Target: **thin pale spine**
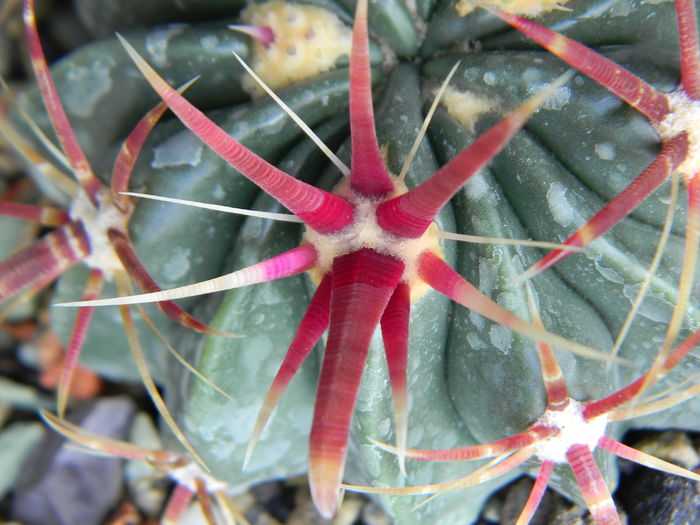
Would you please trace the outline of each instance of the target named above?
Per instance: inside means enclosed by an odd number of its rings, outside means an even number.
[[[371,72],[369,60],[367,18],[367,0],[357,0],[352,35],[352,49],[350,59],[350,71],[349,75],[350,85],[349,107],[351,136],[351,187],[358,193],[369,196],[383,196],[393,192],[394,186],[385,167],[379,148],[376,135],[372,94]]]
[[[534,451],[526,447],[515,452],[502,455],[495,458],[483,466],[466,476],[457,480],[411,487],[393,488],[362,486],[343,484],[342,488],[349,491],[383,495],[436,495],[465,488],[483,483],[499,477],[522,464],[534,455]],[[424,505],[428,501],[423,501],[420,505]]]
[[[35,23],[33,0],[24,0],[23,16],[31,62],[51,121],[60,143],[69,161],[72,171],[95,207],[99,205],[97,194],[102,187],[100,181],[95,177],[68,119],[57,92],[46,62]]]
[[[227,399],[234,401],[233,397],[212,381],[203,374],[188,361],[169,343],[165,337],[156,326],[141,305],[137,305],[136,307],[139,314],[151,331],[174,358],[186,369],[201,381],[216,391]]]
[[[278,96],[274,92],[248,65],[237,53],[233,52],[235,57],[242,66],[258,84],[275,102],[299,127],[317,146],[338,169],[344,176],[350,175],[350,170],[331,150],[301,118]]]
[[[65,359],[57,390],[57,412],[59,417],[63,417],[68,401],[70,388],[74,373],[78,365],[79,358],[88,330],[94,308],[86,308],[78,311],[72,329],[65,352]],[[104,282],[104,276],[100,270],[94,268],[89,272],[83,293],[83,300],[91,300],[100,295]]]
[[[457,61],[453,66],[444,80],[435,96],[433,101],[410,150],[405,159],[398,177],[398,182],[403,183],[418,150],[424,138],[433,116],[444,94],[459,66],[462,61]]]
[[[494,457],[511,453],[516,450],[524,448],[548,437],[552,436],[557,432],[554,428],[538,425],[521,433],[488,443],[455,448],[430,450],[424,449],[406,449],[405,453],[408,458],[412,459],[430,461],[464,461]],[[396,447],[382,443],[370,438],[371,442],[379,448],[396,455],[399,451]]]
[[[61,150],[50,140],[23,106],[17,100],[13,92],[8,85],[2,75],[0,75],[0,86],[7,96],[12,107],[16,108],[22,118],[32,132],[40,142],[48,151],[61,165],[66,171],[70,171],[70,163]],[[19,136],[4,116],[0,115],[0,133],[5,133],[9,135]],[[71,178],[71,182],[75,183]]]
[[[303,220],[307,225],[320,233],[331,233],[346,227],[353,221],[353,207],[347,200],[293,178],[245,148],[180,95],[155,72],[124,38],[117,35],[134,62],[151,85],[182,122],[225,161]]]
[[[524,335],[532,338],[589,358],[621,364],[625,364],[627,360],[611,357],[606,353],[566,339],[562,337],[537,327],[519,318],[487,297],[457,273],[446,263],[434,254],[426,252],[421,255],[419,262],[419,275],[429,286],[458,303],[480,314],[489,319]]]
[[[215,490],[214,495],[218,503],[218,507],[223,515],[226,525],[236,525],[240,523],[242,525],[250,525],[243,515],[235,509],[233,503],[224,490]]]
[[[158,390],[149,371],[143,351],[137,335],[135,326],[128,306],[120,306],[119,308],[126,336],[139,374],[149,396],[163,419],[176,438],[205,472],[209,472],[209,468],[200,456],[188,441],[182,431],[178,426]],[[117,273],[117,288],[120,293],[129,293],[131,285],[125,274]]]
[[[613,416],[620,414],[620,417],[613,417],[610,419],[628,419],[637,417],[634,413],[638,408],[644,416],[652,410],[646,410],[651,403],[655,403],[663,401],[655,411],[661,411],[674,406],[692,398],[699,393],[700,385],[700,373],[697,373],[672,386],[645,396],[641,399],[640,403],[634,405],[630,404],[630,408],[622,407],[613,412]],[[623,417],[623,413],[627,413],[630,417]]]
[[[603,436],[598,443],[598,446],[607,450],[617,456],[650,468],[689,479],[700,483],[700,475],[696,473],[669,462],[650,455],[639,450],[635,449],[606,436]]]
[[[246,469],[252,457],[256,444],[272,413],[284,392],[294,376],[328,327],[330,307],[331,275],[325,275],[312,298],[280,367],[264,399],[256,419],[246,451],[242,469]]]
[[[628,408],[620,408],[611,413],[609,419],[612,420],[628,420],[654,414],[690,400],[700,394],[700,383],[679,392],[667,395],[654,401],[647,402],[646,398]]]
[[[671,190],[667,212],[660,237],[652,259],[647,270],[647,275],[639,289],[630,309],[616,338],[611,353],[616,356],[618,353],[631,327],[633,321],[644,299],[652,281],[652,277],[656,272],[663,256],[671,231],[678,198],[680,179],[679,175],[676,171],[672,171],[672,179]]]
[[[672,348],[680,331],[684,319],[684,315],[688,306],[697,267],[698,252],[700,241],[700,177],[696,174],[688,180],[688,205],[683,263],[678,287],[679,292],[665,336],[663,346],[654,361],[650,370],[645,376],[638,395],[642,393],[650,386],[658,381],[660,375],[664,374],[665,363],[668,357],[673,353]]]
[[[25,139],[18,134],[4,117],[0,117],[0,136],[4,136],[7,141],[19,154],[23,158],[32,166],[32,168],[40,173],[53,183],[63,192],[67,195],[75,195],[78,191],[79,185],[36,151]]]
[[[423,501],[414,506],[412,510],[415,511],[426,505],[444,493],[472,486],[477,483],[484,483],[501,476],[510,471],[518,467],[533,456],[532,451],[526,448],[515,452],[509,455],[497,457],[479,469],[463,479],[452,482],[452,486],[446,487],[424,499]]]
[[[565,241],[566,245],[582,247],[588,244],[607,231],[625,217],[663,183],[669,175],[684,160],[688,147],[687,135],[683,133],[664,143],[660,153],[645,170],[641,173],[626,187]],[[533,277],[569,256],[571,252],[557,249],[540,260],[513,281],[513,286]]]
[[[579,252],[583,250],[581,247],[571,246],[559,243],[522,239],[504,238],[480,236],[441,231],[439,231],[435,234],[440,238],[463,242],[478,244],[494,244],[514,246],[523,246],[536,248],[553,249],[560,249],[573,252]]]
[[[465,478],[449,483],[450,486],[444,487],[440,490],[426,498],[421,502],[413,507],[414,511],[426,505],[444,493],[469,487],[479,483],[484,483],[501,476],[509,471],[514,469],[532,457],[532,452],[528,449],[523,449],[509,455],[506,455],[495,458],[491,461]]]
[[[167,450],[155,450],[142,447],[126,442],[97,435],[45,410],[40,410],[40,415],[49,427],[71,441],[67,446],[78,445],[77,449],[84,453],[108,457],[116,457],[129,460],[142,461],[161,471],[170,472],[176,472],[182,468],[186,468],[190,461],[184,456],[173,453]],[[199,503],[204,507],[208,506],[212,518],[214,515],[212,502],[207,484],[206,477],[194,477],[194,482]],[[226,496],[221,490],[213,491],[222,510],[226,516],[233,516],[234,512],[229,509]],[[236,519],[229,519],[227,523],[236,523]],[[188,489],[188,483],[181,484]],[[190,498],[185,498],[189,504]],[[166,511],[166,515],[170,514]]]
[[[123,195],[182,205],[215,211],[279,221],[299,223],[304,222],[293,214],[266,212],[206,203],[170,197],[134,192],[122,192]]]
[[[679,382],[660,390],[657,390],[644,396],[641,400],[640,404],[635,404],[635,406],[642,406],[647,403],[657,401],[681,393],[685,390],[692,388],[700,384],[700,372],[683,379]],[[625,408],[618,408],[617,411],[625,411]]]
[[[110,228],[108,235],[110,241],[126,272],[140,288],[148,293],[160,292],[160,288],[143,266],[133,250],[131,242],[127,233]],[[183,326],[205,334],[223,337],[229,337],[233,335],[213,328],[198,320],[175,303],[171,301],[166,300],[157,303],[159,309],[166,315],[179,324]]]
[[[164,466],[175,462],[177,458],[174,454],[168,451],[147,449],[130,443],[101,436],[87,430],[41,408],[38,413],[48,426],[68,439],[86,448],[107,455],[128,459],[147,462],[159,466]]]
[[[380,205],[377,210],[377,222],[381,227],[390,232],[403,237],[416,238],[424,234],[440,210],[473,175],[496,155],[525,123],[536,109],[549,98],[553,91],[567,82],[571,75],[565,74],[482,134],[422,184],[397,197],[389,200]]]
[[[95,300],[56,304],[55,306],[72,307],[86,307],[140,304],[167,301],[223,291],[259,283],[267,282],[303,273],[316,265],[318,257],[316,250],[311,244],[305,244],[287,251],[272,258],[231,273],[204,281],[171,289],[129,296]],[[141,280],[132,275],[136,281],[140,285]]]
[[[661,363],[669,353],[681,329],[689,302],[697,269],[698,252],[700,241],[700,176],[696,174],[689,178],[687,186],[688,192],[688,203],[683,262],[678,286],[679,292],[668,328],[662,349],[656,360],[657,363]]]

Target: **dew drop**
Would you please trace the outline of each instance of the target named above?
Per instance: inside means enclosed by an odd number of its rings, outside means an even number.
[[[594,149],[597,156],[602,160],[611,160],[615,159],[616,153],[616,148],[614,143],[607,141],[595,144]]]
[[[205,49],[210,50],[210,51],[215,49],[219,41],[217,37],[213,35],[208,35],[201,37],[200,42],[201,46]]]
[[[112,86],[111,70],[115,63],[113,59],[109,58],[96,60],[87,67],[70,67],[67,73],[67,83],[71,86],[71,90],[64,95],[62,101],[69,113],[80,117],[87,118],[91,116],[101,98],[109,92]]]
[[[172,282],[174,282],[183,277],[190,270],[190,264],[189,260],[191,253],[190,249],[176,248],[166,263],[162,267],[164,278]]]
[[[203,149],[203,144],[190,132],[186,131],[182,131],[170,137],[154,148],[154,156],[151,165],[154,168],[161,168],[188,164],[196,167],[200,163]]]
[[[160,67],[167,65],[167,49],[169,40],[184,30],[186,26],[185,24],[173,24],[168,27],[152,32],[145,38],[145,46],[155,64]]]
[[[568,227],[573,220],[573,211],[570,204],[566,198],[567,190],[561,183],[555,182],[550,187],[547,193],[547,200],[550,211],[555,221],[563,227]]]

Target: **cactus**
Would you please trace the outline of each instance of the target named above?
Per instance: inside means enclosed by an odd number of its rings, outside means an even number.
[[[347,447],[347,477],[349,481],[388,486],[425,484],[455,479],[477,469],[466,464],[409,462],[405,475],[394,455],[370,444],[369,438],[403,448],[444,449],[498,440],[522,432],[542,415],[546,401],[536,344],[529,336],[587,354],[558,353],[568,391],[574,400],[602,399],[641,376],[659,354],[659,367],[675,345],[678,328],[666,330],[672,314],[684,337],[698,325],[697,295],[689,284],[695,265],[683,265],[684,206],[679,205],[658,269],[648,280],[648,295],[611,363],[591,358],[590,348],[610,350],[646,273],[667,218],[668,183],[635,209],[608,234],[530,281],[546,330],[535,325],[524,287],[510,284],[541,257],[536,248],[499,241],[489,244],[457,244],[444,238],[416,261],[421,280],[475,311],[468,310],[431,291],[411,305],[407,379],[401,378],[407,303],[390,284],[371,321],[363,304],[350,335],[365,338],[366,366],[358,359],[351,390],[362,380],[354,412],[333,403],[354,403],[330,391],[316,406],[352,419],[350,438],[342,435],[329,482],[322,461],[312,460],[312,483],[321,512],[332,515]],[[459,59],[457,69],[405,178],[408,188],[458,167],[463,180],[477,168],[473,149],[465,149],[480,135],[486,162],[505,141],[489,138],[518,118],[523,124],[534,104],[491,126],[566,71],[564,64],[514,32],[502,32],[497,19],[481,10],[454,21],[453,2],[417,2],[413,13],[400,2],[370,5],[369,19],[373,35],[385,46],[385,76],[375,110],[378,145],[372,146],[372,128],[358,123],[358,113],[371,116],[366,73],[348,89],[354,105],[353,141],[363,136],[371,146],[362,158],[359,147],[339,146],[340,167],[351,151],[354,165],[374,165],[374,173],[400,173],[424,117],[421,108]],[[395,182],[386,175],[375,180],[355,170],[350,180],[358,192],[404,205],[380,205],[379,224],[399,235],[418,238],[434,218],[440,231],[494,238],[562,241],[638,175],[653,158],[657,139],[643,118],[596,84],[578,75],[555,92],[491,163],[468,181],[435,216],[443,201],[418,222],[410,198],[390,199]],[[201,300],[193,311],[216,331],[245,334],[235,339],[166,330],[202,374],[233,397],[231,401],[178,365],[167,373],[154,347],[149,358],[167,392],[169,407],[192,445],[216,477],[236,486],[303,471],[320,355],[313,354],[281,400],[244,471],[242,465],[260,405],[298,325],[316,332],[305,348],[310,351],[325,323],[300,316],[313,295],[309,312],[328,314],[323,279],[317,292],[311,280],[298,276]],[[297,225],[256,218],[222,219],[206,212],[140,202],[129,226],[139,257],[164,288],[221,273],[224,257],[228,269],[244,268],[284,252],[298,273],[317,263],[309,246],[319,247],[318,236],[306,235],[308,243],[298,248],[302,232]],[[163,195],[252,207],[268,212],[284,211],[278,202],[224,171],[223,163],[171,120],[155,128],[136,166],[134,186]],[[276,161],[283,170],[330,191],[339,174],[273,102],[259,101],[211,115],[250,149]],[[641,4],[626,15],[591,14],[601,2],[591,2],[537,18],[550,26],[563,25],[573,37],[595,46],[608,43],[601,28],[624,46],[615,57],[663,90],[673,88],[679,75],[672,67],[656,70],[636,50],[629,26],[673,27],[673,6]],[[348,99],[347,70],[339,68],[279,90],[280,96],[335,149],[347,135],[344,107]],[[88,154],[98,164],[118,134],[126,132],[155,101],[135,79],[125,55],[112,41],[79,52],[54,75],[70,94],[71,69],[86,59],[89,74],[105,76],[94,64],[120,64],[133,91],[126,91],[113,136],[89,140]],[[382,501],[399,522],[463,522],[473,519],[497,481],[473,487],[467,502],[460,494],[446,494],[413,511],[413,500],[388,495]],[[202,71],[170,71],[165,56],[180,38],[183,50],[220,41],[193,25],[124,36],[133,43],[144,37],[147,56],[175,85]],[[629,428],[674,426],[697,430],[697,400],[654,416],[610,424],[607,431],[612,440]],[[322,216],[290,200],[286,190],[274,196],[321,234],[344,227],[343,202],[335,193],[317,192],[339,211]],[[654,388],[661,392],[696,374],[692,355],[681,366],[671,367]],[[400,318],[394,328],[382,328],[388,350],[399,351],[384,362],[382,343],[371,334],[392,294],[389,310]],[[95,367],[121,362],[120,351],[102,335],[86,342],[86,351],[106,348]],[[206,75],[186,93],[196,103],[215,104],[216,78],[209,85]],[[478,305],[463,292],[470,283],[517,317],[516,321],[485,298]],[[676,39],[669,30],[651,33],[648,45],[662,49]],[[78,298],[67,274],[59,283],[58,301]],[[573,499],[581,497],[564,472],[553,484]],[[166,100],[187,124],[187,108],[171,89]],[[479,51],[461,55],[452,50],[470,39],[482,42]],[[116,326],[106,313],[93,329],[108,335]],[[329,431],[315,423],[310,452]],[[324,2],[342,17],[349,18],[343,2]],[[615,464],[605,459],[603,475],[614,483]],[[402,380],[409,392],[408,427],[405,422]],[[172,280],[166,274],[176,263],[189,267]],[[201,254],[201,266],[181,259],[187,252]],[[382,253],[362,264],[387,264]],[[232,58],[224,67],[235,68],[237,87],[241,72]],[[330,347],[338,334],[331,317]],[[86,116],[85,129],[94,129],[93,114]],[[449,269],[445,261],[467,279],[467,283]]]

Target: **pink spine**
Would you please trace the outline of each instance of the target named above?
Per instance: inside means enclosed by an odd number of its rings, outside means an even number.
[[[609,491],[588,446],[584,444],[573,444],[567,452],[566,456],[575,478],[590,512],[598,525],[620,525],[619,516]]]
[[[386,170],[379,149],[376,135],[372,97],[371,71],[369,64],[367,20],[367,0],[359,0],[356,6],[355,21],[350,62],[350,116],[352,151],[351,168],[351,185],[354,190],[365,195],[384,195],[393,191],[393,185]]]
[[[68,268],[90,254],[90,246],[84,230],[81,224],[77,222],[70,222],[49,233],[33,244],[22,250],[0,264],[0,301],[4,300],[29,287],[39,290],[51,282]]]
[[[336,514],[348,440],[349,428],[370,341],[383,312],[401,276],[404,266],[402,262],[390,256],[366,248],[334,259],[332,271],[331,312],[329,332],[318,387],[309,447],[309,474],[312,496],[319,512],[327,519]]]
[[[549,51],[574,68],[588,76],[617,95],[646,116],[653,122],[658,123],[664,119],[669,111],[668,99],[635,75],[589,48],[536,23],[505,12],[491,10],[491,12],[524,33]]]
[[[700,99],[700,52],[698,46],[698,36],[697,19],[693,0],[676,0],[675,5],[679,31],[681,59],[681,85],[683,90],[691,99],[696,100]]]

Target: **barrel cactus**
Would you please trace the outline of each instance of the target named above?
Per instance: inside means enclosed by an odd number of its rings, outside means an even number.
[[[538,361],[546,343],[554,345],[569,396],[578,401],[601,400],[641,377],[661,354],[652,380],[636,384],[660,393],[697,374],[692,354],[681,363],[664,360],[673,349],[684,357],[697,342],[690,334],[698,328],[698,281],[683,240],[693,232],[684,198],[676,200],[669,180],[604,235],[524,283],[519,277],[542,258],[542,249],[512,239],[563,242],[655,160],[660,141],[645,117],[584,74],[557,85],[568,66],[487,11],[466,9],[464,1],[373,2],[368,10],[372,47],[364,43],[364,2],[360,2],[352,46],[328,61],[324,54],[351,36],[352,1],[255,2],[239,13],[245,26],[232,31],[243,2],[162,2],[125,2],[96,11],[92,2],[76,2],[86,24],[100,37],[119,29],[132,57],[178,116],[156,126],[140,152],[129,188],[146,193],[274,213],[292,211],[309,227],[266,215],[249,218],[139,199],[126,226],[137,258],[162,289],[190,283],[282,256],[230,279],[235,285],[288,277],[183,304],[207,324],[198,331],[161,321],[160,330],[208,381],[166,358],[160,342],[142,325],[138,335],[156,379],[165,387],[168,406],[193,453],[232,489],[306,471],[309,446],[312,491],[322,515],[335,512],[340,480],[386,487],[432,484],[462,478],[482,466],[468,463],[408,461],[422,450],[449,449],[501,440],[530,429],[553,404]],[[97,174],[111,171],[119,144],[157,100],[122,45],[110,38],[83,47],[54,67],[53,74],[77,136]],[[573,2],[569,10],[535,13],[535,20],[599,50],[664,92],[674,90],[680,79],[673,3],[630,2],[623,11],[606,1]],[[471,522],[493,489],[530,465],[526,462],[502,477],[470,487],[469,497],[449,492],[417,508],[413,499],[386,491],[381,501],[398,522]],[[85,362],[113,378],[135,376],[118,335],[123,329],[112,308],[97,309],[84,344]],[[697,428],[699,402],[693,400],[653,416],[610,422],[604,431],[611,442],[630,428]],[[329,160],[275,102],[261,96],[230,51],[251,62],[285,102],[336,154]],[[151,71],[148,62],[175,87],[201,74],[185,96],[245,147],[229,142]],[[61,275],[54,302],[78,301],[86,269],[76,268]],[[348,237],[362,240],[324,254],[362,208],[372,219]],[[411,149],[436,91],[452,73],[422,143]],[[551,484],[574,500],[583,499],[569,471],[557,468]],[[261,193],[181,125],[181,118],[243,173],[271,193]],[[54,309],[53,323],[65,337],[74,323],[68,309]],[[600,470],[611,485],[617,476],[614,461],[596,452]],[[293,60],[309,68],[307,78],[290,77],[279,64]],[[22,101],[43,125],[39,94],[30,92]],[[647,273],[666,225],[670,231],[653,276]],[[625,321],[643,283],[648,290],[629,326]],[[257,415],[262,403],[268,412],[288,384],[265,429]],[[297,179],[290,179],[245,153],[250,149]],[[369,61],[375,64],[376,104],[372,110]],[[329,324],[328,348],[311,350]],[[158,301],[183,296],[176,292],[154,295]],[[669,202],[679,202],[675,215],[668,219]],[[255,451],[247,445],[252,434],[259,438]],[[156,287],[136,281],[148,293]]]

